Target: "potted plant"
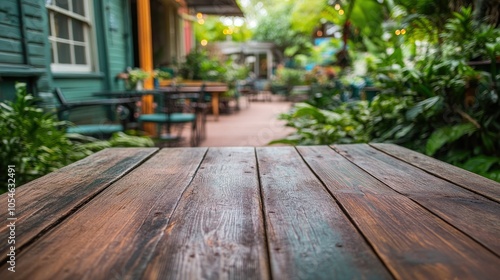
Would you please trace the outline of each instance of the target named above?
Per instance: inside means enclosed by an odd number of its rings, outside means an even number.
[[[143,81],[151,76],[150,75],[149,73],[139,68],[135,68],[128,71],[128,76],[129,88],[131,89],[135,88],[137,90],[142,90],[143,88]]]
[[[160,81],[163,80],[167,80],[172,78],[172,76],[169,72],[161,70],[162,69],[155,69],[153,73],[154,83],[155,88],[158,88],[160,85]]]

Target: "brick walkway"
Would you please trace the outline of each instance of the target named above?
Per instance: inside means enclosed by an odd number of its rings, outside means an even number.
[[[286,127],[284,122],[278,119],[278,114],[287,112],[293,105],[289,102],[274,100],[271,102],[265,102],[259,101],[255,102],[251,102],[250,106],[246,108],[246,102],[242,101],[242,107],[239,111],[235,111],[230,114],[220,116],[217,122],[213,120],[213,116],[209,115],[207,123],[207,138],[199,145],[203,147],[230,146],[264,146],[271,141],[284,137],[293,132],[292,128]]]

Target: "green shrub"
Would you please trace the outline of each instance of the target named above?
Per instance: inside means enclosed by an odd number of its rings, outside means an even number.
[[[36,107],[34,97],[26,92],[26,84],[18,83],[16,86],[16,97],[15,102],[8,102],[0,103],[0,133],[2,140],[2,147],[0,151],[0,170],[5,171],[9,165],[15,165],[16,173],[16,184],[20,185],[66,165],[78,159],[80,155],[87,155],[85,152],[80,150],[71,143],[66,136],[62,128],[66,124],[57,120],[54,115],[46,113],[41,109]],[[2,191],[5,191],[5,172],[1,173]]]

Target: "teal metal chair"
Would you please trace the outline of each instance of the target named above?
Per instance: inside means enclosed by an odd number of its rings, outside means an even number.
[[[60,120],[70,121],[72,124],[66,128],[66,133],[74,133],[96,137],[102,139],[107,138],[116,132],[124,131],[127,124],[127,120],[131,110],[130,109],[137,100],[137,98],[116,98],[100,99],[77,101],[68,101],[65,97],[60,88],[55,88],[55,97],[59,104],[57,106],[57,115]],[[75,112],[79,108],[84,108],[87,113],[91,110],[99,115],[99,117],[93,116],[92,120],[83,119],[76,122],[70,118],[71,111]]]
[[[178,143],[181,139],[182,128],[179,129],[179,133],[176,135],[172,135],[172,126],[179,126],[189,124],[191,124],[191,137],[190,142],[191,146],[197,146],[200,140],[199,133],[197,129],[197,113],[191,108],[186,106],[185,99],[193,96],[191,95],[183,94],[178,87],[172,87],[162,90],[158,89],[153,92],[157,105],[155,113],[149,114],[141,114],[138,118],[139,127],[142,127],[144,123],[153,123],[157,125],[157,130],[158,140],[173,143]],[[162,134],[162,130],[165,125],[166,130],[166,134]]]

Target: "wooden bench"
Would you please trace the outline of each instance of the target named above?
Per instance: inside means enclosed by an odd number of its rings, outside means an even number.
[[[15,273],[8,271],[10,246],[6,239],[0,243],[1,260],[0,279],[210,279],[214,278],[265,279],[497,279],[500,271],[500,184],[412,151],[390,144],[360,144],[335,146],[238,148],[121,148],[107,149],[18,188],[15,193],[16,203],[13,215],[8,215],[7,194],[0,195],[0,219],[4,224],[0,229],[0,236],[7,238],[11,231],[6,225],[15,222]]]

